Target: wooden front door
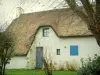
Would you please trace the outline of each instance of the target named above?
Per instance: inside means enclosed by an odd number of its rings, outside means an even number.
[[[36,68],[42,68],[43,66],[43,60],[42,62],[43,56],[43,47],[36,47]]]

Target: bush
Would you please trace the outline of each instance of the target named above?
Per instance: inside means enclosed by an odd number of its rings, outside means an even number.
[[[77,71],[77,64],[74,60],[73,62],[66,62],[66,67],[68,71]]]
[[[92,60],[90,56],[85,62],[82,58],[81,60],[82,64],[82,66],[78,71],[78,75],[100,75],[100,56],[99,56],[96,54],[95,54],[93,59]]]

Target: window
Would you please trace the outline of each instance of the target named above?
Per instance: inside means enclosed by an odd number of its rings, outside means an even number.
[[[57,49],[57,55],[60,55],[60,49]]]
[[[70,48],[70,56],[78,56],[78,45],[71,45]]]
[[[49,28],[43,28],[43,37],[48,37],[49,32]]]

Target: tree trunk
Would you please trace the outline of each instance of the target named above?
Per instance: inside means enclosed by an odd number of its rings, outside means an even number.
[[[88,28],[93,34],[96,40],[98,45],[100,46],[100,0],[94,0],[96,1],[96,5],[95,6],[97,7],[93,8],[89,0],[80,0],[83,6],[83,8],[80,8],[80,5],[79,7],[75,0],[65,0],[70,7],[83,21],[87,24]],[[84,11],[81,9],[86,9]]]
[[[98,44],[100,47],[100,0],[96,0],[96,13],[95,17],[96,15],[96,20],[97,24],[96,25],[96,31],[94,32],[93,33],[96,38]]]
[[[2,75],[5,75],[5,70],[6,64],[4,62],[3,73]]]
[[[100,46],[100,33],[96,28],[92,29],[90,27],[90,30],[93,34],[96,40],[98,45]]]

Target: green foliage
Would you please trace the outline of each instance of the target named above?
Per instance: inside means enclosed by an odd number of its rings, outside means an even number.
[[[0,75],[5,75],[5,67],[8,62],[8,61],[10,58],[13,51],[12,47],[13,43],[12,45],[12,39],[8,38],[10,37],[8,36],[7,35],[5,32],[1,32],[0,35],[0,68],[1,66],[0,71],[1,69]]]
[[[93,59],[90,57],[85,61],[82,59],[81,58],[82,66],[79,70],[78,73],[78,75],[100,75],[100,56],[99,56],[96,54],[95,54]]]
[[[5,34],[7,33],[1,32],[0,35],[0,50],[5,48],[7,49],[11,46],[11,42],[12,40]]]

